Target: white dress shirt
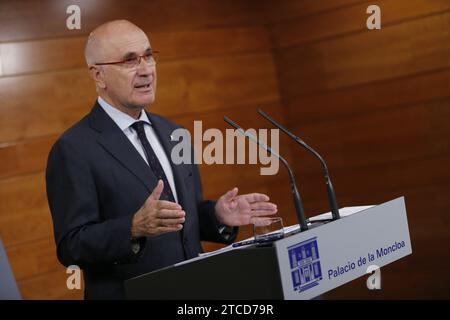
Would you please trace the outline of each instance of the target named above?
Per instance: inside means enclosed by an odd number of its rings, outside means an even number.
[[[138,136],[136,131],[130,126],[137,121],[144,121],[145,123],[144,128],[146,136],[158,159],[163,169],[168,181],[176,202],[178,203],[178,201],[172,169],[168,158],[147,116],[146,112],[141,112],[139,119],[137,120],[125,113],[113,107],[100,97],[98,97],[98,102],[103,109],[123,132],[133,145],[147,164],[148,165],[144,150]]]

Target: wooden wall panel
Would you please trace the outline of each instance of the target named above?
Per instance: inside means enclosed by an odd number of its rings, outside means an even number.
[[[367,291],[361,279],[328,294],[325,298],[449,298],[450,278],[445,277],[438,283],[422,270],[430,267],[428,257],[433,254],[442,267],[450,267],[450,258],[447,253],[433,248],[450,244],[448,233],[450,227],[448,194],[450,190],[448,165],[450,88],[449,42],[450,4],[445,0],[382,0],[377,2],[382,11],[382,30],[369,31],[365,28],[367,0],[318,1],[314,0],[218,1],[203,0],[188,2],[175,0],[150,2],[107,0],[95,1],[19,1],[0,1],[0,232],[23,296],[28,299],[81,299],[82,291],[70,291],[65,286],[67,275],[64,268],[56,260],[51,221],[45,191],[44,170],[49,149],[60,134],[89,111],[96,95],[84,64],[83,49],[87,34],[97,25],[111,19],[128,18],[140,26],[149,34],[152,45],[162,52],[158,72],[157,100],[150,110],[164,115],[192,130],[193,120],[202,120],[204,129],[215,127],[223,130],[228,127],[222,120],[224,114],[246,127],[271,127],[255,113],[260,107],[285,124],[314,147],[327,159],[340,206],[374,204],[405,194],[414,255],[383,269],[385,290],[376,296]],[[242,192],[265,192],[275,201],[286,224],[297,223],[285,171],[281,166],[276,176],[259,176],[259,165],[200,165],[206,198],[217,198],[227,189],[238,186]],[[320,164],[311,156],[282,135],[281,152],[294,166],[307,217],[329,210]],[[65,27],[66,6],[79,3],[82,11],[82,30],[70,31]],[[239,239],[251,236],[251,227],[242,227]],[[217,249],[220,245],[203,243],[206,250]]]
[[[168,32],[154,32],[149,28],[148,36],[152,46],[161,52],[161,62],[173,60],[218,55],[224,55],[255,51],[267,51],[270,47],[266,30],[261,27],[254,27],[244,28],[227,28],[203,30]],[[75,37],[43,39],[29,41],[0,43],[1,68],[0,76],[10,76],[15,75],[85,67],[84,52],[84,47],[87,39],[85,35]]]
[[[427,158],[413,161],[402,161],[395,163],[365,166],[345,168],[330,169],[335,189],[338,196],[338,200],[342,199],[340,206],[346,206],[353,205],[351,200],[353,199],[355,203],[373,204],[375,201],[382,202],[398,197],[408,190],[414,190],[418,188],[430,188],[435,191],[448,187],[448,178],[450,174],[449,169],[443,168],[448,158],[448,154],[443,156]],[[314,199],[317,197],[322,197],[326,200],[325,188],[321,173],[318,169],[316,172],[306,172],[300,164],[296,168],[296,172],[300,180],[299,187],[305,201],[309,199]],[[420,199],[424,204],[424,209],[427,204],[426,200]],[[412,218],[416,215],[411,212]],[[443,195],[445,192],[437,193]],[[442,214],[441,211],[435,214]]]
[[[54,141],[55,137],[51,135],[46,144],[46,148],[40,147],[40,141],[35,145],[31,143],[27,147],[36,150],[37,155],[33,158],[28,158],[28,164],[5,173],[12,176],[19,170],[20,176],[7,179],[0,180],[0,207],[2,214],[0,218],[0,233],[6,243],[12,244],[16,242],[31,241],[41,237],[51,230],[51,222],[46,201],[44,176],[43,171],[46,165],[47,156],[50,146]],[[270,185],[274,179],[281,178],[288,182],[285,170],[279,163],[279,173],[275,176],[260,176],[260,165],[208,165],[202,164],[200,168],[202,174],[206,197],[215,198],[234,186],[241,187],[249,193],[255,185]],[[226,129],[227,125],[223,120],[223,115],[227,115],[233,119],[238,119],[241,124],[247,128],[257,128],[261,120],[255,117],[256,113],[256,107],[243,109],[230,109],[192,116],[177,117],[173,119],[193,132],[193,120],[203,121],[203,131],[212,128]],[[7,163],[12,163],[30,154],[26,154],[10,157],[6,156],[1,158]],[[279,150],[290,161],[290,151],[283,147]],[[269,112],[275,112],[279,107],[274,105],[263,109]],[[24,235],[19,238],[15,237],[18,233]],[[282,147],[288,141],[284,140],[281,144]],[[205,142],[204,147],[209,143]]]
[[[350,168],[365,165],[364,166],[393,163],[399,161],[406,161],[448,154],[450,149],[450,140],[444,137],[450,137],[450,128],[447,124],[447,120],[450,116],[450,99],[436,101],[388,110],[355,116],[350,116],[336,120],[323,121],[304,125],[293,125],[293,132],[295,132],[313,146],[317,146],[326,151],[326,156],[331,166],[338,168]],[[307,162],[301,165],[307,172],[313,169]]]
[[[79,300],[84,298],[84,286],[82,281],[81,284],[81,290],[76,289],[70,290],[66,288],[66,283],[68,275],[65,268],[58,264],[56,270],[45,273],[41,273],[35,276],[22,280],[18,281],[21,295],[25,299],[54,300],[58,299],[69,300]]]
[[[151,109],[169,116],[178,114],[204,111],[221,108],[227,108],[233,105],[242,105],[257,104],[277,101],[279,97],[276,78],[271,78],[275,73],[275,67],[270,53],[258,53],[227,57],[218,57],[190,60],[186,62],[172,62],[164,64],[159,68],[157,100]]]
[[[32,242],[53,235],[52,225],[50,213],[48,209],[45,187],[45,178],[42,172],[30,175],[21,175],[12,178],[0,180],[0,233],[4,242],[7,246],[12,245],[17,246],[23,243]]]
[[[161,63],[157,69],[158,77],[157,99],[150,109],[168,116],[239,106],[244,106],[277,101],[279,98],[273,61],[270,53],[248,53],[232,57],[222,56]],[[90,110],[96,96],[92,81],[84,69],[76,69],[28,75],[0,78],[0,99],[4,101],[0,107],[0,142],[8,142],[60,132],[69,127]],[[23,94],[25,87],[27,94]],[[39,103],[35,101],[39,96]]]
[[[0,177],[7,177],[40,171],[44,170],[48,154],[53,144],[57,140],[57,135],[47,135],[41,137],[24,140],[19,140],[18,142],[6,143],[0,148],[0,157],[2,160],[2,165],[0,168]]]
[[[11,241],[7,248],[7,253],[16,278],[19,284],[48,273],[53,274],[57,272],[65,274],[65,269],[59,265],[56,259],[54,241],[50,230],[43,230],[42,234],[40,238],[31,238],[31,234],[26,233],[30,230],[24,230],[24,224],[34,225],[42,219],[49,225],[51,224],[50,215],[47,210],[38,216],[35,209],[33,215],[28,215],[26,221],[22,218],[21,224],[18,224],[19,220],[13,221],[9,221],[5,224],[1,224],[2,228],[0,231],[2,235],[7,235],[4,238],[5,242],[9,240]],[[289,186],[286,179],[276,178],[271,177],[269,184],[252,185],[248,183],[239,186],[242,192],[263,192],[269,194],[274,202],[282,204],[279,206],[280,214],[286,222],[293,223],[294,215],[292,201],[290,201]],[[251,236],[251,229],[248,227],[244,227],[238,238],[242,239]],[[13,208],[17,206],[17,198],[11,198],[7,204],[8,208]],[[216,197],[222,193],[222,189],[220,185],[212,196]],[[39,207],[39,205],[32,203],[27,203],[28,208]],[[206,248],[216,248],[221,246],[215,246],[206,244]],[[24,197],[30,196],[31,192],[24,191]],[[50,292],[56,289],[49,284]],[[3,198],[4,192],[1,192],[2,200],[8,200]],[[56,278],[60,279],[64,276],[60,275]],[[4,207],[1,212],[7,212]],[[22,236],[18,239],[18,234]],[[38,235],[35,231],[34,236]],[[13,230],[5,230],[9,228]]]
[[[45,169],[48,153],[59,135],[47,135],[39,137],[16,141],[18,142],[4,143],[0,148],[0,156],[3,161],[3,165],[0,169],[0,177],[6,178],[14,176],[39,172]],[[192,142],[195,138],[193,129],[194,127],[194,121],[202,121],[202,126],[203,132],[210,128],[216,128],[221,129],[225,138],[225,129],[230,128],[222,119],[226,115],[233,119],[239,119],[239,123],[247,128],[255,128],[264,127],[263,119],[257,115],[257,109],[262,107],[265,111],[273,114],[279,110],[280,104],[264,104],[245,107],[246,108],[236,107],[227,109],[211,111],[204,113],[195,113],[171,117],[171,120],[187,128],[192,134]],[[290,141],[281,135],[280,151],[288,160],[290,151],[285,145]],[[209,142],[204,142],[203,147],[209,144]],[[198,139],[202,139],[201,135]]]
[[[51,218],[46,199],[44,170],[50,147],[61,133],[89,112],[96,96],[93,82],[88,77],[83,54],[87,34],[96,26],[105,21],[118,18],[128,18],[146,31],[153,46],[161,52],[158,74],[157,101],[150,109],[192,129],[193,120],[203,120],[205,130],[209,127],[227,128],[222,115],[229,115],[244,126],[257,127],[256,109],[260,107],[278,114],[281,108],[275,66],[272,56],[269,36],[261,18],[264,8],[249,1],[230,2],[201,0],[194,3],[181,1],[154,1],[150,2],[105,0],[99,1],[19,1],[0,2],[0,118],[0,155],[2,162],[0,169],[0,232],[23,297],[29,299],[82,299],[82,291],[70,291],[64,286],[68,275],[56,259]],[[269,192],[272,185],[288,186],[285,173],[268,177],[260,177],[258,166],[210,166],[202,165],[200,169],[204,177],[205,197],[216,198],[236,184],[242,192]],[[65,9],[70,4],[79,4],[82,11],[82,30],[69,31],[65,26]],[[286,194],[276,193],[274,201],[284,201]],[[248,236],[251,231],[247,226],[239,237]],[[205,243],[205,249],[212,250],[214,245]],[[238,174],[242,179],[233,178]]]
[[[18,246],[9,246],[7,249],[8,256],[11,262],[11,266],[14,271],[14,275],[18,281],[28,278],[35,275],[45,273],[54,270],[58,264],[54,250],[54,245],[52,237],[47,237],[40,240],[31,242]]]
[[[450,22],[449,1],[377,1],[381,9],[382,30],[368,31],[365,26],[367,2],[341,3],[305,15],[301,10],[306,1],[287,1],[281,13],[275,13],[268,27],[271,37],[282,102],[286,110],[286,119],[290,128],[323,155],[328,163],[340,206],[375,204],[405,195],[413,252],[411,256],[382,269],[383,290],[375,294],[366,289],[364,277],[325,295],[328,299],[345,298],[389,299],[408,298],[449,298],[450,278],[445,276],[437,284],[426,270],[450,267],[450,256],[447,251],[436,248],[450,246],[448,211],[450,207],[448,196],[450,189],[450,172],[447,164],[450,160],[450,126],[448,121],[450,109],[449,65],[448,26]],[[291,157],[298,160],[295,165],[306,213],[327,210],[326,194],[320,166],[317,161],[297,146],[291,144]]]
[[[444,99],[450,97],[450,93],[447,85],[450,81],[450,69],[443,69],[443,70],[424,72],[413,76],[407,76],[400,78],[388,79],[384,81],[368,83],[335,90],[329,90],[307,95],[297,94],[283,96],[284,105],[288,115],[288,119],[292,119],[292,124],[306,124],[321,121],[338,120],[362,114],[380,111],[393,108],[400,108],[411,105],[415,105],[424,102]]]
[[[291,19],[284,19],[280,22],[275,22],[271,28],[273,43],[276,48],[286,48],[306,42],[310,42],[337,37],[356,32],[367,31],[366,20],[369,16],[366,12],[368,6],[375,4],[382,8],[382,27],[385,28],[390,25],[402,23],[409,20],[413,20],[425,16],[437,14],[450,10],[450,2],[443,0],[431,1],[423,0],[397,1],[385,0],[375,2],[371,1],[342,1],[349,5],[340,6],[334,1],[314,1],[313,7],[318,7],[323,4],[336,6],[334,10],[326,10],[316,14],[309,14],[305,16],[304,8],[306,4],[313,1],[296,1],[289,5]],[[282,2],[286,4],[290,2]]]
[[[336,10],[337,9],[355,5],[366,1],[364,0],[327,0],[323,1],[311,0],[289,0],[277,1],[267,0],[265,4],[266,6],[266,23],[271,24],[285,23],[287,21],[304,19],[324,12]]]
[[[264,13],[263,6],[254,5],[251,0],[225,2],[221,1],[199,0],[194,2],[173,0],[159,1],[148,1],[132,0],[128,1],[114,0],[100,0],[96,1],[84,0],[43,0],[39,1],[25,0],[8,0],[0,2],[0,42],[60,37],[68,37],[80,35],[86,35],[97,26],[107,21],[118,19],[126,19],[131,20],[145,30],[164,31],[197,30],[203,30],[211,28],[251,26],[260,24]],[[66,10],[69,5],[78,5],[81,10],[81,30],[68,30],[66,26],[67,17]]]
[[[286,85],[280,87],[284,95],[297,95],[336,89],[366,83],[414,75],[418,73],[450,67],[450,46],[447,40],[450,35],[450,13],[445,13],[386,27],[380,32],[372,32],[368,30],[345,37],[334,38],[330,40],[296,46],[286,50],[276,50],[276,60],[279,67],[284,71],[279,73],[280,81]],[[410,36],[414,32],[414,37]]]

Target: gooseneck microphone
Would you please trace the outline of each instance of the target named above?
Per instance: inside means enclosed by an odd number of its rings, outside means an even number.
[[[328,196],[329,204],[331,208],[332,215],[334,221],[340,218],[336,197],[331,181],[328,168],[324,160],[321,155],[308,145],[301,139],[293,134],[289,131],[282,125],[277,122],[272,118],[260,109],[259,108],[258,113],[262,116],[268,121],[278,128],[295,141],[310,152],[317,158],[319,159],[321,163],[323,168],[326,185]]]
[[[300,230],[303,231],[308,230],[307,222],[306,221],[304,211],[294,175],[287,161],[280,155],[258,139],[250,133],[243,130],[243,128],[238,125],[227,117],[225,116],[223,120],[233,127],[241,134],[259,145],[260,147],[269,152],[280,160],[283,164],[287,170],[290,178],[291,190],[293,197],[297,218],[298,222],[300,226]]]

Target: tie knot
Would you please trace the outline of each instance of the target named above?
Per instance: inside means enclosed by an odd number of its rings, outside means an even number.
[[[138,121],[134,123],[130,126],[139,133],[142,132],[144,132],[144,126],[145,122],[143,121]]]

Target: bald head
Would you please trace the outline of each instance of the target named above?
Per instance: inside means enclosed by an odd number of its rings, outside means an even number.
[[[153,50],[145,33],[135,25],[125,20],[115,20],[99,26],[89,35],[85,50],[85,56],[91,78],[95,81],[96,89],[99,96],[112,106],[128,114],[137,119],[142,109],[154,102],[156,89],[156,63]]]
[[[85,59],[88,66],[111,59],[115,52],[118,52],[122,43],[131,35],[138,34],[147,38],[144,32],[138,27],[132,23],[126,20],[115,20],[103,24],[99,26],[91,32],[88,38],[85,49]]]

